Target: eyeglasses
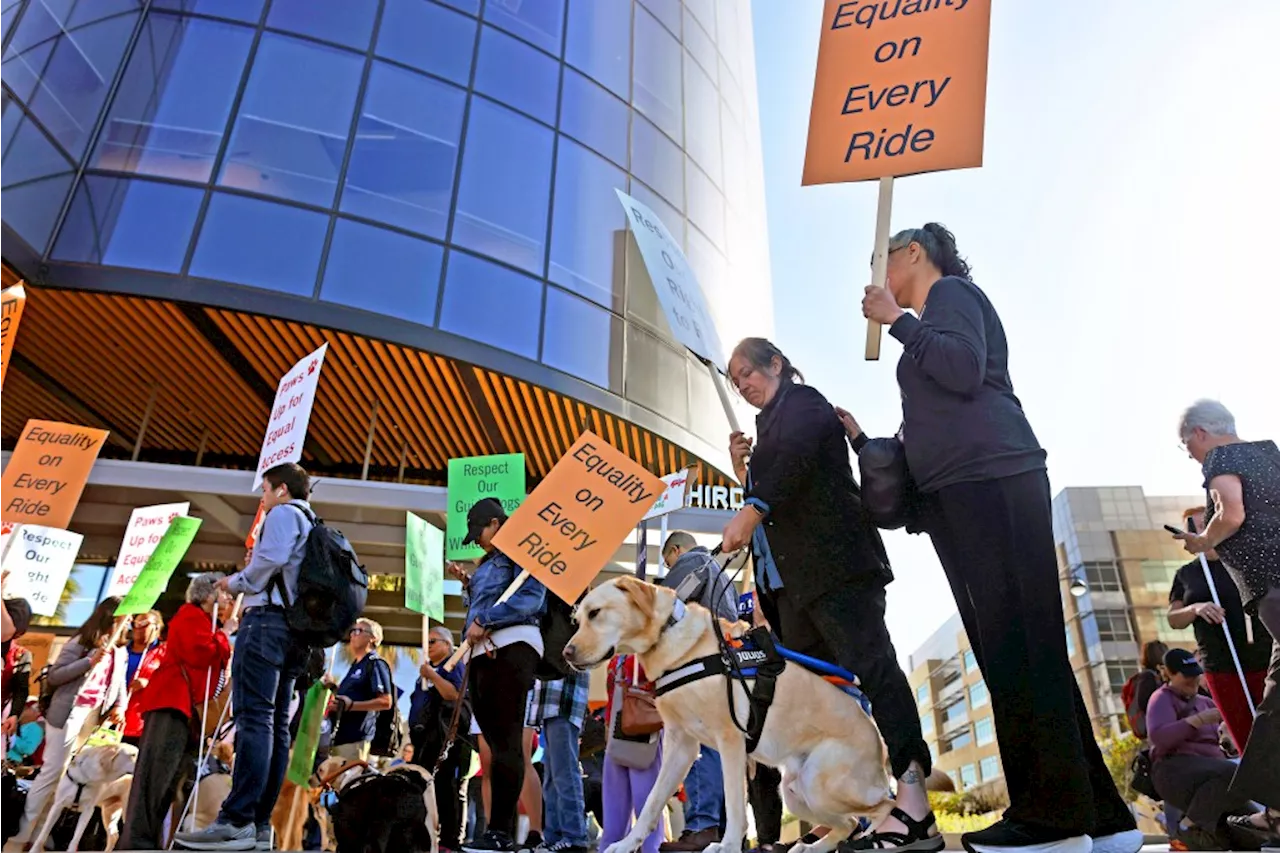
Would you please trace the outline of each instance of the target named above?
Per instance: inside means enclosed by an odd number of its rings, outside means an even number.
[[[371,631],[365,628],[361,627],[355,627],[351,629],[350,634],[352,635],[361,634],[370,635],[373,633]]]
[[[439,643],[445,643],[444,639],[436,638],[430,638],[427,645],[431,645]]]

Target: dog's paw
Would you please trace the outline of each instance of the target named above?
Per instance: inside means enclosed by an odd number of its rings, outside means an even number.
[[[602,852],[605,853],[633,853],[638,850],[642,843],[642,839],[633,840],[629,835],[611,845]]]

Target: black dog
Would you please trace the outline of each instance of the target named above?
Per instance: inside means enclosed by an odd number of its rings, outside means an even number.
[[[428,814],[424,799],[428,784],[422,776],[413,772],[392,772],[385,775],[371,774],[355,780],[341,791],[337,804],[331,811],[338,853],[432,853],[431,837],[426,825]]]

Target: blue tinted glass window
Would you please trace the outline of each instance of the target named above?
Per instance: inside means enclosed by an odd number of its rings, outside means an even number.
[[[17,104],[5,97],[3,116],[3,152],[0,178],[5,188],[26,181],[66,172],[73,168],[72,164],[22,111]]]
[[[709,35],[686,8],[684,14],[683,43],[693,57],[709,75],[714,80],[717,73],[718,61],[716,46]]]
[[[680,0],[641,0],[642,4],[646,7],[670,30],[678,36],[681,32],[681,14],[682,6]]]
[[[731,210],[741,215],[746,213],[750,205],[750,182],[744,178],[748,173],[748,158],[745,132],[721,101],[723,168],[725,179],[723,183],[727,201]]]
[[[695,228],[690,228],[687,235],[687,243],[686,256],[712,314],[712,318],[719,327],[724,327],[724,318],[720,316],[717,307],[731,304],[733,298],[728,277],[728,265],[724,256]]]
[[[336,225],[326,266],[321,294],[321,299],[353,306],[430,326],[434,320],[443,250],[438,244],[340,218]]]
[[[635,14],[634,53],[635,57],[632,104],[675,140],[682,140],[681,66],[683,53],[677,40],[649,13],[637,6]]]
[[[682,425],[688,423],[688,386],[687,363],[683,353],[675,349],[676,343],[668,344],[638,325],[627,323],[626,327],[627,335],[627,367],[625,379],[625,395],[628,399],[659,413]]]
[[[333,203],[339,170],[344,154],[364,58],[342,50],[269,33],[262,36],[219,178],[221,184],[327,207]]]
[[[10,29],[16,17],[18,12],[24,4],[24,0],[5,0],[4,6],[0,13],[0,40],[7,38]]]
[[[613,160],[621,166],[627,163],[627,135],[628,109],[626,105],[603,88],[570,68],[564,70],[560,119],[560,129]]]
[[[455,175],[465,96],[461,88],[388,64],[376,63],[372,70],[362,107],[355,141],[345,181],[341,210],[433,236],[444,237]]]
[[[443,330],[536,360],[537,354],[543,285],[540,281],[460,252],[454,251],[449,258],[439,326]]]
[[[189,272],[193,276],[235,282],[309,297],[313,294],[327,223],[325,215],[281,204],[216,192],[210,203]]]
[[[551,261],[549,276],[552,280],[602,305],[621,312],[623,291],[623,258],[626,224],[624,212],[616,196],[615,189],[627,190],[625,173],[607,161],[567,139],[561,139],[558,149],[552,231]]]
[[[511,3],[498,1],[484,4],[484,19],[557,56],[561,54],[564,14],[564,0],[538,0],[534,2]]]
[[[559,64],[544,53],[487,25],[482,33],[479,56],[476,69],[475,86],[477,90],[550,124],[555,124],[559,71]]]
[[[730,74],[726,62],[722,59],[719,64],[720,71],[719,80],[719,87],[721,96],[728,105],[734,115],[740,122],[745,114],[745,102],[741,87],[735,78]]]
[[[685,0],[686,7],[692,12],[694,16],[710,35],[713,40],[716,35],[716,25],[714,0]],[[687,29],[683,37],[688,38]]]
[[[153,0],[153,8],[162,8],[212,15],[254,23],[260,21],[264,0]]]
[[[480,0],[440,0],[440,1],[459,10],[474,16],[479,13],[480,4]]]
[[[477,25],[477,21],[425,0],[387,0],[379,30],[377,54],[463,84],[469,82]]]
[[[101,110],[137,19],[136,13],[121,15],[77,26],[64,22],[48,3],[34,3],[29,5],[18,26],[3,63],[3,81],[41,122],[53,137],[78,160],[83,153],[97,117]],[[24,50],[18,45],[31,44]]]
[[[966,672],[971,672],[975,671],[979,668],[974,652],[970,649],[966,649],[963,654],[963,658],[964,668]]]
[[[112,104],[94,154],[93,165],[99,168],[156,175],[201,182],[208,182],[251,44],[252,30],[232,24],[160,14],[150,14]]]
[[[36,251],[43,255],[49,237],[70,187],[73,176],[70,173],[4,189],[3,221]]]
[[[977,783],[976,769],[974,764],[966,764],[961,769],[961,776],[962,786],[965,788],[971,787]]]
[[[1001,775],[999,760],[999,756],[989,756],[981,760],[980,764],[982,779],[986,781],[993,779]]]
[[[454,242],[538,274],[542,274],[548,212],[553,135],[551,131],[526,118],[477,96],[472,102],[452,237]]]
[[[547,293],[545,327],[543,335],[543,363],[602,387],[617,391],[622,388],[622,348],[624,329],[621,319],[595,305],[551,286]]]
[[[196,218],[204,194],[203,190],[146,181],[87,176],[78,187],[71,207],[55,244],[53,255],[56,259],[177,273],[181,271]]]
[[[676,208],[683,209],[685,204],[684,177],[683,173],[685,158],[683,153],[677,145],[658,131],[651,123],[636,114],[632,124],[632,173],[655,189],[670,201]]]
[[[707,175],[690,161],[687,165],[686,171],[688,186],[688,214],[690,222],[702,230],[711,241],[719,248],[724,249],[726,229],[723,197]]]
[[[567,61],[610,89],[621,98],[629,98],[631,54],[631,0],[570,0],[565,57]]]
[[[363,51],[367,49],[371,38],[378,0],[273,0],[267,19],[267,26],[342,44]]]
[[[710,78],[697,64],[686,59],[684,66],[685,106],[687,121],[686,151],[707,173],[718,186],[722,182],[722,160],[720,130],[720,114],[718,93]]]

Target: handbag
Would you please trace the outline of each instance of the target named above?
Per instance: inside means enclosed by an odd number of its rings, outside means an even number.
[[[622,710],[628,685],[620,678],[614,685],[611,717],[608,723],[608,739],[605,752],[606,758],[626,768],[638,770],[646,770],[652,766],[658,755],[659,742],[656,732],[644,735],[627,735],[622,729],[621,724]]]
[[[897,437],[869,439],[857,455],[861,480],[861,500],[875,526],[888,530],[905,527],[918,529],[919,503],[916,485],[909,471],[904,445]]]
[[[621,711],[619,715],[619,726],[623,734],[631,736],[651,735],[663,729],[663,722],[656,706],[656,700],[653,692],[638,685],[639,665],[637,657],[633,673],[632,684],[626,685],[623,694]]]
[[[1144,747],[1135,754],[1130,767],[1131,775],[1129,786],[1133,791],[1146,796],[1159,802],[1162,798],[1157,792],[1152,777],[1152,763],[1150,747]]]

